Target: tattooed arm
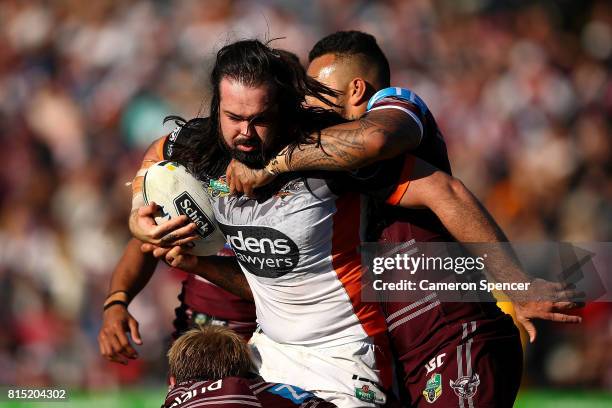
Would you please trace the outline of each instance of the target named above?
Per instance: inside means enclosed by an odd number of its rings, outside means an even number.
[[[266,167],[269,173],[276,174],[291,171],[324,170],[354,170],[375,162],[393,157],[417,147],[421,139],[421,131],[417,123],[404,113],[394,109],[386,109],[370,112],[357,120],[322,130],[320,144],[300,145],[290,157],[286,148],[280,152]]]
[[[284,149],[268,163],[264,170],[252,169],[234,160],[229,165],[226,172],[226,179],[232,194],[243,193],[249,196],[254,196],[254,190],[271,182],[278,174],[293,171],[325,170],[332,171],[347,171],[354,170],[375,162],[393,157],[417,147],[421,139],[421,128],[411,117],[396,109],[386,109],[369,112],[357,120],[321,130],[320,144],[299,145],[290,155],[288,147]]]

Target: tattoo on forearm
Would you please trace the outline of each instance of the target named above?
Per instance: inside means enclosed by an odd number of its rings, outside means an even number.
[[[276,175],[280,173],[280,168],[279,170],[280,163],[278,157],[274,157],[265,168],[272,174]],[[284,153],[285,155],[288,153]]]
[[[322,131],[321,136],[320,147],[316,145],[303,145],[294,151],[291,157],[287,157],[288,167],[292,170],[339,170],[354,169],[370,163],[372,159],[367,150],[366,140],[377,134],[386,134],[387,132],[382,124],[373,121],[366,118],[353,122],[358,127],[339,129],[330,128]]]

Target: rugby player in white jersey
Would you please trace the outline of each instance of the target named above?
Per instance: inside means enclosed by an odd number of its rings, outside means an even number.
[[[295,174],[279,180],[260,200],[217,193],[211,197],[216,218],[233,250],[253,293],[260,330],[250,339],[258,369],[264,380],[296,385],[340,406],[374,406],[385,402],[385,389],[389,386],[390,374],[385,322],[377,305],[363,304],[360,299],[361,267],[358,253],[359,237],[359,193],[370,188],[344,174],[303,176]],[[256,41],[243,41],[224,47],[219,53],[212,75],[214,91],[210,119],[193,119],[181,125],[190,132],[179,131],[172,142],[178,161],[185,163],[200,179],[221,181],[231,157],[255,167],[262,167],[269,158],[292,141],[310,142],[318,129],[341,121],[340,117],[324,110],[304,106],[306,93],[322,98],[326,88],[306,76],[304,69],[287,53],[272,49]],[[177,259],[188,260],[179,266],[184,270],[200,273],[202,268],[208,273],[217,269],[235,269],[235,262],[227,259],[201,259],[177,254]],[[390,182],[384,193],[389,194],[393,189]],[[174,247],[166,260],[177,252]]]

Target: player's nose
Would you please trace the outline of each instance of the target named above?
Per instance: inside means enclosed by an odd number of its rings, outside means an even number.
[[[240,132],[241,134],[246,136],[250,136],[251,134],[252,127],[249,121],[241,121],[240,124]]]

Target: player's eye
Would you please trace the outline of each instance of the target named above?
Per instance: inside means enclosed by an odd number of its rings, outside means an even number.
[[[261,126],[265,127],[270,125],[272,119],[269,115],[265,115],[265,116],[258,117],[252,120],[251,124],[255,126]]]

